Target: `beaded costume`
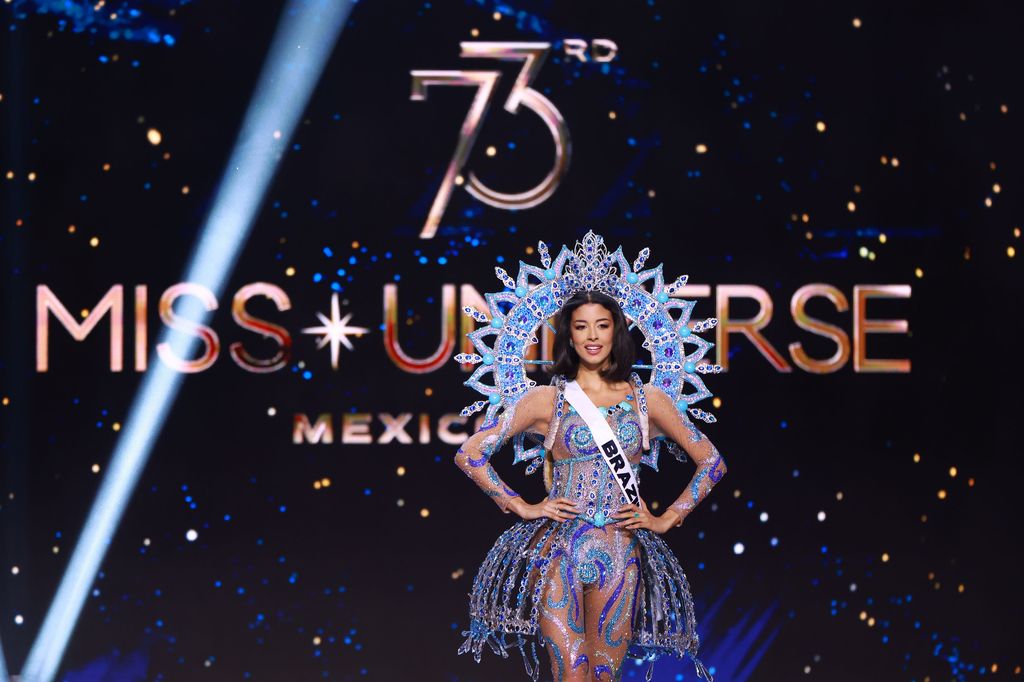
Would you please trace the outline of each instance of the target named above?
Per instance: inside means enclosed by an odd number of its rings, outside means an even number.
[[[616,406],[598,406],[615,433],[631,467],[638,475],[642,462],[657,471],[659,450],[664,440],[677,459],[691,458],[698,467],[687,487],[670,506],[680,517],[678,525],[722,477],[727,467],[718,451],[690,420],[688,413],[711,423],[715,417],[689,405],[710,394],[697,374],[721,371],[721,367],[700,362],[711,344],[691,333],[713,327],[715,319],[688,326],[692,302],[669,297],[686,279],[665,288],[660,267],[641,272],[649,250],[644,249],[631,271],[619,278],[613,263],[628,271],[621,249],[609,255],[600,238],[590,232],[573,253],[565,247],[553,265],[543,243],[539,244],[545,270],[522,264],[516,281],[499,268],[498,275],[511,291],[486,295],[492,318],[469,308],[466,313],[489,325],[469,334],[480,354],[458,354],[457,361],[482,364],[466,383],[489,397],[462,410],[465,417],[491,403],[483,425],[456,453],[455,462],[505,513],[516,494],[502,480],[488,460],[511,438],[515,445],[515,461],[531,461],[527,474],[551,458],[550,498],[565,496],[579,504],[579,515],[562,523],[549,518],[517,521],[498,538],[476,574],[470,596],[471,625],[458,653],[472,652],[478,662],[485,644],[504,657],[512,646],[520,649],[529,675],[536,681],[541,670],[535,644],[546,647],[557,679],[581,673],[594,680],[619,679],[626,656],[654,660],[663,654],[692,657],[701,676],[711,677],[696,656],[699,644],[692,598],[686,576],[668,545],[653,530],[619,528],[611,515],[628,502],[599,451],[589,427],[564,398],[565,377],[555,376],[547,387],[525,378],[524,346],[538,341],[534,333],[575,291],[599,289],[614,295],[629,320],[643,331],[652,356],[651,381],[645,384],[635,371],[630,377],[630,390]],[[494,385],[481,383],[484,373],[493,373]],[[487,335],[498,336],[489,348],[483,341]],[[682,395],[684,382],[697,390]],[[697,347],[688,355],[683,343]],[[653,278],[652,292],[642,285]],[[531,290],[529,277],[540,280]],[[537,442],[527,449],[526,438]],[[676,318],[668,311],[682,310]]]

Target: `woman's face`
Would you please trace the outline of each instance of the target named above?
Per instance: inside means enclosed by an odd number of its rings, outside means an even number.
[[[570,326],[572,344],[582,363],[588,367],[599,368],[608,360],[612,350],[614,331],[614,321],[610,311],[599,303],[586,303],[573,310]]]

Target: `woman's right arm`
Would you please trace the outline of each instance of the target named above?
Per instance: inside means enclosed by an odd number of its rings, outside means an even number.
[[[457,466],[487,495],[493,500],[504,513],[509,513],[514,502],[521,503],[518,493],[508,487],[499,476],[490,462],[490,458],[511,438],[520,433],[527,431],[545,434],[552,411],[556,389],[551,386],[536,386],[529,389],[512,410],[503,412],[498,418],[496,423],[473,434],[458,450],[454,459]]]

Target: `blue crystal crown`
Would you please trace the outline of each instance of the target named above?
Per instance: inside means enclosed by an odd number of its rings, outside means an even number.
[[[558,313],[566,299],[581,291],[601,291],[616,299],[631,327],[643,332],[642,348],[651,354],[650,364],[633,365],[635,369],[650,371],[650,383],[667,393],[682,410],[703,421],[715,422],[715,416],[693,405],[712,395],[705,385],[701,375],[722,372],[722,366],[706,362],[705,355],[714,345],[697,335],[718,325],[714,317],[691,324],[691,313],[696,302],[675,297],[688,281],[684,274],[666,286],[662,264],[644,270],[651,249],[643,248],[631,265],[618,247],[613,253],[608,250],[602,237],[590,230],[571,252],[565,245],[553,262],[546,244],[539,241],[538,248],[542,268],[520,261],[516,279],[499,266],[494,270],[506,290],[484,295],[489,315],[466,305],[462,311],[485,325],[467,334],[477,352],[455,354],[454,359],[461,364],[479,365],[465,383],[486,397],[465,407],[460,414],[467,417],[487,407],[483,428],[492,427],[503,413],[511,413],[519,399],[537,383],[526,376],[527,364],[547,364],[551,361],[525,359],[528,346],[539,343],[537,333],[542,324],[555,331],[549,319]],[[530,461],[526,473],[533,473],[544,460],[543,434],[519,434],[514,439],[516,462]],[[660,442],[655,439],[641,461],[656,469]],[[483,383],[488,374],[494,383]],[[535,444],[527,448],[527,437]]]

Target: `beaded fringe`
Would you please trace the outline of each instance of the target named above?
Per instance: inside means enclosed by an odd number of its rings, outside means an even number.
[[[540,665],[536,649],[537,641],[527,641],[534,635],[539,636],[538,614],[539,604],[551,562],[548,556],[553,548],[562,545],[562,536],[568,534],[574,524],[557,524],[545,518],[515,523],[499,537],[478,570],[470,596],[471,629],[461,632],[465,639],[458,649],[458,654],[471,653],[479,664],[485,643],[498,655],[508,658],[508,648],[519,648],[527,674],[535,682],[539,679]],[[642,590],[638,593],[628,657],[650,660],[646,678],[649,682],[653,674],[654,662],[663,655],[688,656],[694,663],[698,677],[712,682],[712,676],[697,656],[699,646],[692,597],[686,576],[671,550],[660,536],[645,529],[637,531],[640,560]],[[526,644],[530,644],[530,656],[526,651]]]

